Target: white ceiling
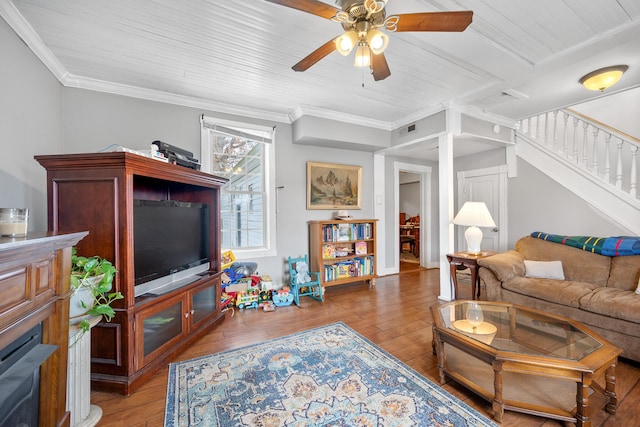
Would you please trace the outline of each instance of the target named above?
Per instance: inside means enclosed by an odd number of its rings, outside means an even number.
[[[629,69],[614,90],[621,91],[640,85],[640,0],[388,0],[387,14],[433,11],[473,10],[473,23],[463,33],[392,33],[386,53],[392,76],[376,83],[368,73],[353,66],[353,58],[333,53],[303,73],[291,71],[291,66],[342,31],[339,24],[311,14],[259,0],[0,0],[0,14],[65,85],[162,100],[261,118],[286,118],[290,121],[302,114],[346,117],[376,127],[394,129],[449,104],[514,120],[536,113],[581,102],[601,95],[586,90],[577,83],[580,76],[603,66],[629,64]]]

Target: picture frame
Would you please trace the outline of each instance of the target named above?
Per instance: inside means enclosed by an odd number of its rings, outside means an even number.
[[[308,161],[307,164],[307,210],[319,209],[331,210],[346,209],[361,209],[362,166],[358,166],[315,162]]]

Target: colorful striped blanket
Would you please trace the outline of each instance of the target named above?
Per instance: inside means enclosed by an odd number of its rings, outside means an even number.
[[[575,236],[569,236],[557,235],[540,232],[533,232],[530,236],[552,242],[574,247],[587,251],[608,256],[621,256],[640,255],[640,236],[623,236],[607,237]]]

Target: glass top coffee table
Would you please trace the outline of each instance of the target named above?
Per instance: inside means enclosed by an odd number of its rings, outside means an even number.
[[[614,414],[618,403],[615,391],[615,370],[618,357],[622,351],[579,322],[538,310],[509,303],[458,300],[431,308],[433,319],[433,346],[438,359],[439,381],[444,384],[446,375],[492,403],[492,416],[501,423],[505,409],[577,423],[578,427],[591,425],[591,417],[594,411],[604,407],[607,412]],[[604,387],[595,381],[604,375]]]

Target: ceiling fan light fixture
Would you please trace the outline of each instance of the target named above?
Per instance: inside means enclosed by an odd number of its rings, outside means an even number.
[[[359,67],[370,67],[371,63],[371,52],[369,46],[364,42],[359,42],[356,50],[354,66]]]
[[[628,65],[617,65],[615,66],[607,67],[593,71],[582,77],[579,81],[583,86],[589,90],[597,91],[598,90],[602,92],[606,89],[612,86],[618,82],[624,73],[628,69]]]
[[[389,40],[387,35],[381,31],[376,29],[371,29],[367,34],[367,42],[373,54],[379,54],[383,52],[386,48],[388,44]]]
[[[345,56],[349,55],[356,45],[358,40],[358,37],[356,32],[352,30],[346,32],[339,36],[335,39],[336,49],[341,55]]]
[[[364,2],[364,6],[370,14],[374,14],[379,12],[383,10],[385,7],[388,0],[365,0]]]

